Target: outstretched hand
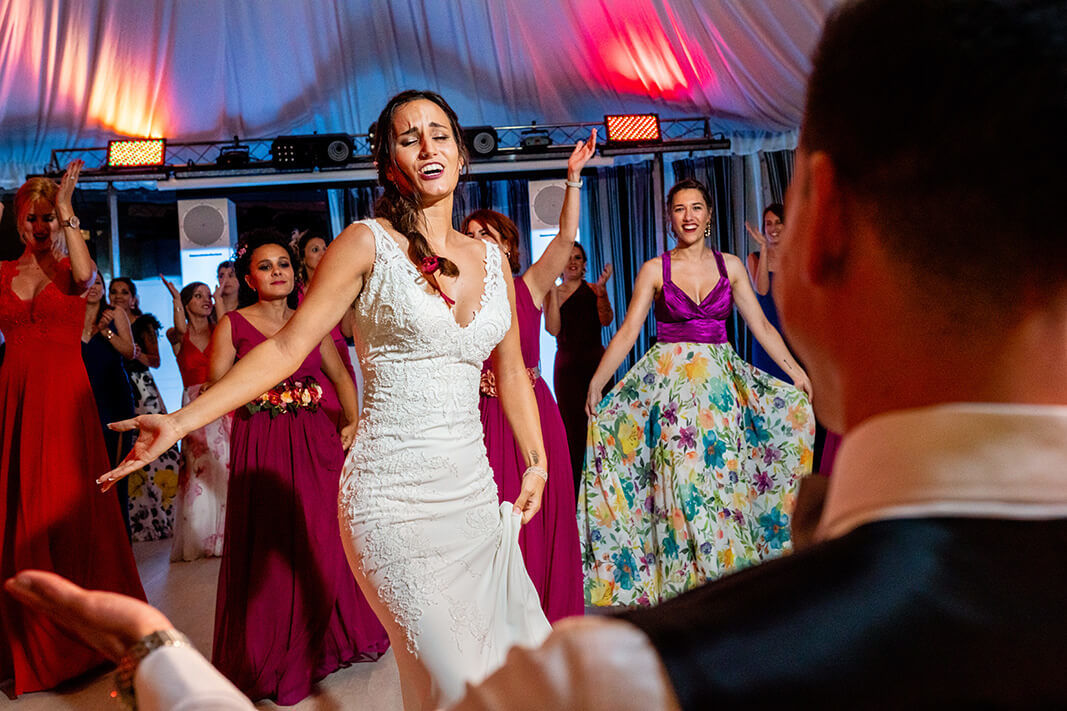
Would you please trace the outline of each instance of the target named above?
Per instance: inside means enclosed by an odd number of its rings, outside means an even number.
[[[165,452],[182,437],[173,420],[173,415],[149,414],[118,422],[108,424],[108,428],[117,433],[136,429],[140,431],[138,437],[126,458],[115,468],[99,477],[96,481],[106,493],[118,481],[126,476],[147,466]]]
[[[85,590],[55,573],[25,569],[4,583],[5,590],[17,600],[71,632],[88,645],[113,661],[118,661],[130,647],[147,635],[160,630],[173,628],[171,622],[159,611],[141,600],[111,592]]]
[[[577,181],[581,176],[581,171],[594,154],[596,149],[597,129],[593,128],[588,139],[578,141],[568,159],[568,169],[567,174],[569,180]]]
[[[540,509],[543,491],[546,481],[535,473],[528,473],[523,478],[521,491],[514,504],[514,512],[522,514],[522,523],[527,524]]]

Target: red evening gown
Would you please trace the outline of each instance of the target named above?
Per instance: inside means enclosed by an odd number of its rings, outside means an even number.
[[[53,571],[86,588],[109,590],[145,599],[115,491],[101,494],[94,479],[110,468],[94,400],[82,360],[80,340],[86,306],[83,298],[63,293],[55,283],[47,284],[32,300],[22,301],[10,287],[17,267],[13,261],[0,263],[0,327],[7,341],[6,354],[0,373],[0,500],[5,516],[0,535],[0,579],[29,568]],[[14,694],[51,688],[104,662],[103,657],[64,634],[47,619],[30,611],[5,594],[0,596],[3,643],[0,647],[0,679],[14,678]],[[59,263],[58,283],[70,283],[70,261]]]

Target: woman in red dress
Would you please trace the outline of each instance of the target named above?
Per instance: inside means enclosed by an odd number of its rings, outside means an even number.
[[[5,361],[0,369],[0,502],[5,518],[0,533],[0,576],[6,578],[25,568],[52,570],[85,586],[114,591],[145,599],[116,494],[101,495],[94,484],[94,473],[109,462],[81,352],[81,337],[86,306],[83,292],[96,275],[96,267],[79,232],[71,201],[82,161],[70,164],[60,186],[45,178],[32,178],[17,191],[15,201],[18,229],[26,248],[18,259],[0,263],[0,327],[7,340]],[[62,633],[48,619],[20,606],[9,596],[0,596],[0,680],[13,678],[15,695],[51,688],[105,661],[100,655]],[[64,256],[63,242],[69,246],[70,258]]]
[[[232,414],[227,414],[203,427],[186,434],[182,441],[182,460],[176,497],[171,555],[171,561],[188,561],[222,554],[230,453],[229,445]],[[209,379],[209,346],[215,323],[212,293],[204,282],[191,282],[178,291],[168,280],[162,279],[174,298],[174,327],[167,331],[167,337],[172,345],[184,386],[182,402],[185,406],[206,389]]]

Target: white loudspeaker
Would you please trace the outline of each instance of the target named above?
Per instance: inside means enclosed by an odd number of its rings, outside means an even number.
[[[225,198],[177,200],[178,209],[180,244],[180,259],[183,285],[195,281],[202,281],[214,289],[217,283],[216,271],[219,263],[231,259],[237,236],[236,212],[234,204]]]
[[[541,180],[528,182],[531,230],[535,232],[542,230],[553,230],[558,229],[560,215],[566,191],[565,180]]]
[[[232,249],[236,241],[236,215],[234,203],[225,198],[211,198],[213,199],[177,200],[181,249],[227,248]]]

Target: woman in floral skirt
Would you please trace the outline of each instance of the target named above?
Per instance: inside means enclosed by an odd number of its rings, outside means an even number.
[[[589,443],[578,504],[587,603],[600,606],[652,605],[732,570],[790,549],[789,519],[799,478],[811,471],[813,427],[809,380],[760,309],[743,264],[735,256],[716,252],[706,245],[711,223],[710,198],[702,184],[687,179],[672,187],[667,202],[677,247],[643,264],[624,323],[609,345],[593,377],[588,391]],[[795,386],[777,379],[743,362],[727,342],[725,323],[735,304],[756,338],[790,376]],[[653,303],[659,339],[601,402],[602,388],[629,351]]]
[[[173,446],[157,459],[129,477],[129,514],[133,541],[159,540],[171,537],[174,517],[173,504],[177,492],[181,458],[178,446]],[[132,358],[126,360],[125,365],[134,389],[135,414],[166,414],[166,408],[149,368],[158,368],[161,363],[158,344],[158,335],[161,325],[154,315],[139,310],[136,285],[129,277],[121,276],[113,279],[109,287],[109,300],[114,307],[124,311],[132,324],[132,334],[137,348]]]

